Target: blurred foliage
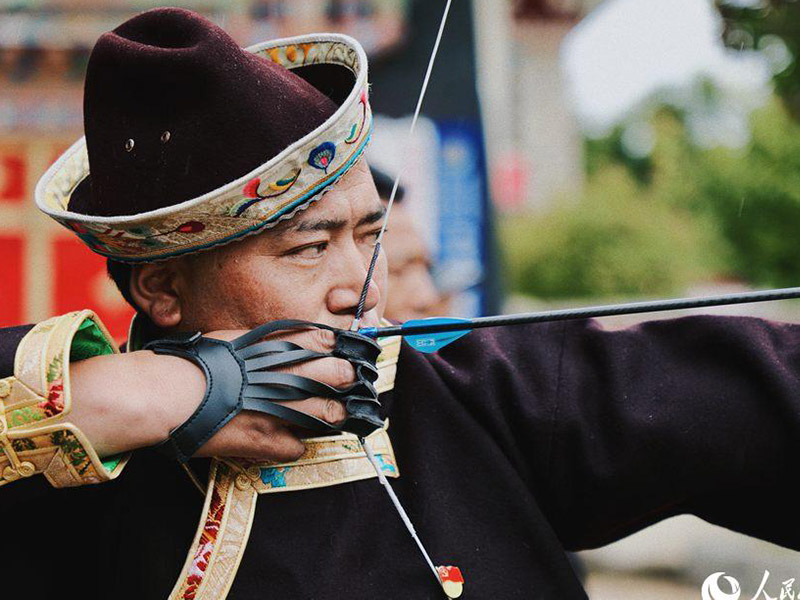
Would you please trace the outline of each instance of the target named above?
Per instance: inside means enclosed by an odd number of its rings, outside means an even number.
[[[776,90],[795,119],[800,119],[800,69],[795,58],[800,56],[800,3],[796,0],[765,0],[754,2],[749,6],[723,0],[717,0],[717,6],[726,26],[722,38],[731,49],[744,50],[764,49],[773,35],[781,39],[793,58],[788,67],[774,75]]]
[[[721,148],[702,152],[690,147],[678,152],[686,155],[691,164],[684,179],[687,193],[675,197],[675,201],[687,206],[696,214],[710,217],[718,224],[722,239],[729,248],[727,272],[755,285],[774,286],[795,286],[800,284],[800,248],[797,243],[797,235],[800,230],[800,127],[778,103],[752,114],[752,140],[745,152]]]
[[[587,142],[588,183],[579,198],[561,198],[555,211],[543,215],[509,216],[500,225],[512,286],[515,292],[546,298],[598,296],[680,294],[689,283],[716,278],[735,278],[759,286],[800,286],[800,251],[796,237],[800,227],[800,127],[776,100],[752,115],[752,141],[746,149],[708,149],[696,148],[687,134],[679,113],[662,109],[651,121],[657,143],[647,159],[627,157],[620,142],[621,131],[602,141]]]

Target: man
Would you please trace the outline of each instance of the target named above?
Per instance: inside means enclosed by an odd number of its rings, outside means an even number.
[[[401,322],[411,320],[444,315],[449,312],[449,297],[438,290],[432,274],[433,263],[430,250],[419,231],[413,215],[406,206],[404,200],[405,193],[403,188],[399,187],[396,193],[391,216],[391,228],[387,229],[383,243],[389,266],[387,302],[384,315],[389,319]],[[371,171],[378,194],[385,203],[389,201],[394,182],[387,174],[371,166]]]
[[[205,331],[206,338],[184,335],[171,343],[184,348],[207,344],[276,319],[292,317],[348,329],[356,310],[382,208],[360,153],[370,130],[363,51],[346,38],[321,35],[261,47],[258,55],[241,54],[224,32],[187,10],[159,9],[135,18],[100,39],[89,62],[85,107],[90,177],[80,143],[51,168],[37,188],[37,202],[102,254],[131,262],[129,294],[139,311],[128,354],[114,354],[96,319],[84,312],[1,334],[2,407],[4,572],[26,585],[26,596],[154,598],[440,598],[444,596],[374,478],[370,478],[353,435],[300,440],[292,423],[245,409],[196,440],[197,456],[216,456],[182,465],[146,447],[174,439],[207,407],[220,383],[211,364],[140,350],[141,344],[169,333]],[[607,332],[589,321],[474,332],[431,357],[402,348],[393,385],[390,346],[377,361],[383,416],[389,425],[369,438],[436,564],[458,565],[466,578],[465,598],[586,598],[563,552],[606,544],[669,516],[683,512],[800,550],[796,513],[800,386],[800,327],[748,319],[699,318],[653,323],[622,332]],[[342,386],[358,378],[368,362],[341,355],[283,367],[281,372]],[[327,349],[344,334],[316,330],[280,334],[274,355]],[[387,265],[382,257],[365,301],[365,324],[377,324],[384,308]],[[350,413],[321,394],[294,406],[336,424]],[[127,463],[115,453],[136,449]]]

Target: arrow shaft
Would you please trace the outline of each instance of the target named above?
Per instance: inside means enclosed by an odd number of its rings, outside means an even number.
[[[691,298],[683,298],[564,309],[527,313],[476,318],[459,323],[438,323],[429,325],[399,326],[382,327],[364,331],[365,335],[376,337],[385,337],[395,335],[403,336],[468,330],[489,327],[572,320],[591,318],[689,309],[800,298],[800,287]]]

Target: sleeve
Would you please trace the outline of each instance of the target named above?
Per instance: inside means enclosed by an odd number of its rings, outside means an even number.
[[[800,551],[800,521],[797,517],[800,486],[800,325],[767,322],[759,319],[702,316],[651,322],[622,331],[608,331],[591,321],[497,329],[477,342],[484,350],[472,349],[454,362],[438,366],[456,392],[483,402],[493,397],[494,410],[483,409],[484,416],[508,448],[507,456],[521,455],[519,470],[529,483],[532,493],[567,550],[580,550],[607,544],[672,515],[689,513],[719,525]],[[483,360],[482,376],[467,376],[470,361]]]
[[[124,467],[128,457],[118,456],[101,460],[85,436],[68,418],[72,405],[69,371],[69,362],[82,360],[96,355],[117,352],[112,339],[99,320],[91,311],[80,311],[49,319],[30,328],[16,345],[13,364],[13,374],[0,380],[0,488],[41,474],[50,485],[57,488],[104,482],[116,478]],[[0,332],[0,341],[7,349],[21,333],[19,327]],[[30,489],[40,489],[42,484],[34,484]],[[0,354],[7,360],[7,351]]]
[[[14,358],[18,347],[24,336],[32,329],[33,325],[23,325],[14,327],[0,328],[0,380],[13,375]]]

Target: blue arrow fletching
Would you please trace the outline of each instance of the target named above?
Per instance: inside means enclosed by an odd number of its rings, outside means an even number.
[[[450,331],[410,335],[403,337],[411,347],[423,353],[434,353],[467,334],[470,330],[466,329],[464,330]],[[403,323],[402,328],[421,326],[427,326],[445,324],[467,324],[470,322],[464,319],[446,318],[429,318],[427,319],[413,320]]]

